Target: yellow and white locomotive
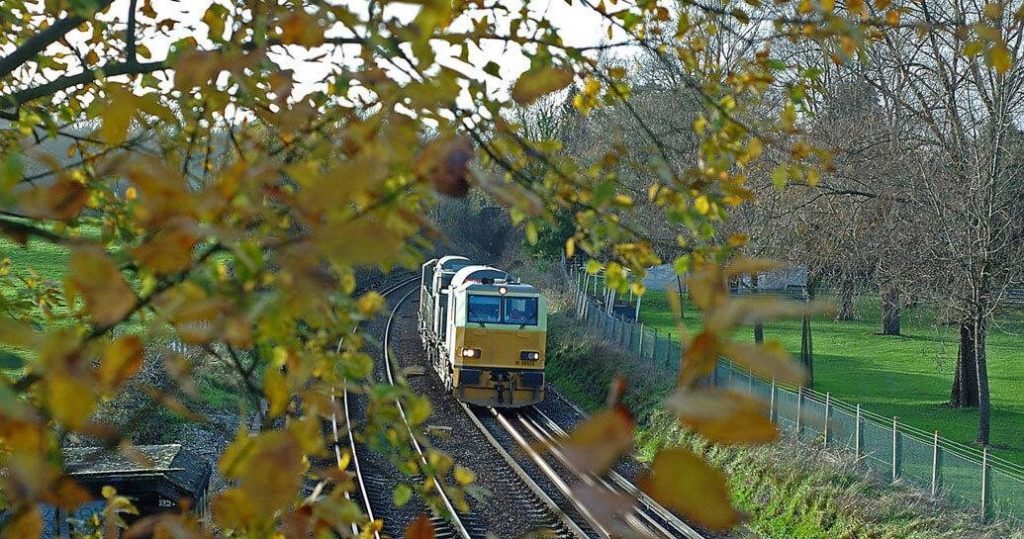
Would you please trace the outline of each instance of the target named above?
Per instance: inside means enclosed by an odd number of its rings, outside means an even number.
[[[473,264],[465,257],[447,256],[423,264],[420,296],[419,327],[425,349],[431,363],[448,390],[460,401],[483,406],[508,407],[528,406],[543,400],[546,333],[546,301],[536,288],[512,278],[508,273],[492,267]]]

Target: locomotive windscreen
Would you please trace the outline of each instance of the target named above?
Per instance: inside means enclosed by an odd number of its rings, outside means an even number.
[[[503,309],[503,323],[509,324],[526,325],[537,325],[538,321],[538,300],[534,297],[505,297]]]

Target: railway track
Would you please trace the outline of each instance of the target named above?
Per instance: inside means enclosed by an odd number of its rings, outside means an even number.
[[[340,398],[339,407],[345,415],[343,419],[332,414],[331,426],[336,463],[341,466],[348,464],[347,469],[353,473],[356,486],[356,500],[370,520],[380,519],[393,510],[392,485],[383,477],[395,475],[394,470],[385,470],[380,457],[369,455],[366,448],[357,443],[353,428],[357,421],[355,407],[347,388],[343,387],[338,391]],[[431,511],[430,521],[434,529],[434,536],[440,538],[458,538],[467,539],[484,535],[483,531],[474,526],[473,515],[459,515],[437,477],[429,477],[433,482],[444,509],[442,513]],[[411,277],[384,288],[380,293],[386,298],[401,297],[396,302],[384,328],[383,341],[383,372],[388,383],[395,384],[394,364],[389,347],[391,331],[397,311],[415,290],[411,290],[400,296],[400,292],[419,281],[417,277]],[[406,423],[412,446],[422,463],[426,464],[426,456],[423,448],[417,440],[410,426]],[[404,422],[406,417],[402,404],[398,403],[398,408]],[[372,536],[378,539],[382,537],[381,531],[375,529]],[[419,478],[412,477],[405,480],[415,481]],[[358,534],[358,529],[353,525],[353,532]],[[334,395],[336,403],[339,395]]]
[[[608,518],[600,518],[583,505],[573,493],[572,485],[581,482],[590,487],[599,486],[613,493],[623,494],[637,500],[637,504],[623,520],[635,533],[647,537],[705,539],[699,532],[659,505],[616,471],[612,471],[605,477],[591,476],[577,472],[560,451],[560,440],[567,434],[560,425],[536,407],[528,407],[520,411],[504,411],[493,408],[482,409],[463,405],[464,410],[482,430],[488,433],[494,447],[521,469],[529,470],[524,479],[537,494],[555,493],[565,518],[572,522],[567,526],[574,530],[573,536],[606,538],[618,536],[622,532],[607,524]],[[548,447],[548,451],[538,451],[536,447]]]
[[[559,450],[559,441],[570,427],[561,425],[536,406],[513,412],[472,407],[459,403],[465,413],[510,472],[498,478],[501,488],[510,491],[528,507],[524,517],[561,538],[615,537],[620,533],[602,523],[608,521],[593,514],[575,496],[571,487],[578,483],[605,488],[612,492],[625,494],[638,501],[624,521],[639,534],[650,537],[681,537],[689,539],[704,539],[700,533],[652,500],[621,475],[613,471],[605,477],[586,476],[575,471]],[[346,464],[355,477],[357,488],[354,496],[371,520],[382,518],[394,511],[390,485],[382,477],[395,472],[382,469],[379,456],[370,455],[356,440],[352,428],[358,415],[345,388],[338,390],[339,408],[344,412],[345,418],[331,417],[335,459],[339,465]],[[488,531],[473,512],[459,515],[438,477],[429,477],[441,498],[442,511],[433,513],[430,519],[436,538],[459,538],[484,537]],[[403,292],[418,279],[413,277],[385,287],[380,293],[390,299],[396,298],[383,330],[383,364],[378,373],[379,380],[394,384],[400,364],[389,346],[399,311],[416,289]],[[408,424],[412,447],[425,464],[427,457]],[[372,534],[376,538],[401,534],[398,528]],[[540,452],[535,449],[540,446],[551,447],[548,451]],[[577,407],[573,411],[585,417]],[[399,403],[400,415],[406,417]]]

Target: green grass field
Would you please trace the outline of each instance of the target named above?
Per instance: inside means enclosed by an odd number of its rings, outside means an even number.
[[[972,445],[977,433],[978,415],[976,411],[950,409],[948,403],[957,348],[956,327],[936,325],[930,312],[922,307],[905,312],[902,322],[903,336],[880,336],[880,305],[876,298],[866,297],[857,302],[858,320],[838,322],[827,316],[816,316],[812,322],[814,361],[814,388],[852,404],[860,403],[868,410],[888,417],[897,415],[901,422],[930,432],[938,430],[941,435],[958,442]],[[992,404],[991,453],[1024,466],[1024,320],[1024,309],[1008,309],[998,314],[990,331],[987,346]],[[650,291],[643,298],[640,317],[648,327],[675,334],[675,325],[664,292]],[[768,323],[765,327],[765,340],[778,340],[793,354],[800,352],[801,324],[798,319]],[[688,304],[685,319],[687,331],[699,329],[699,313]],[[739,339],[753,340],[753,328],[741,328],[736,334]]]

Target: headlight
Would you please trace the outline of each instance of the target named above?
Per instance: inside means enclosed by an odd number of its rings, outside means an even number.
[[[540,359],[540,353],[535,351],[522,351],[520,355],[520,359],[523,360],[535,361]]]
[[[462,349],[462,356],[466,358],[479,358],[481,355],[481,350],[477,349],[467,348]]]

